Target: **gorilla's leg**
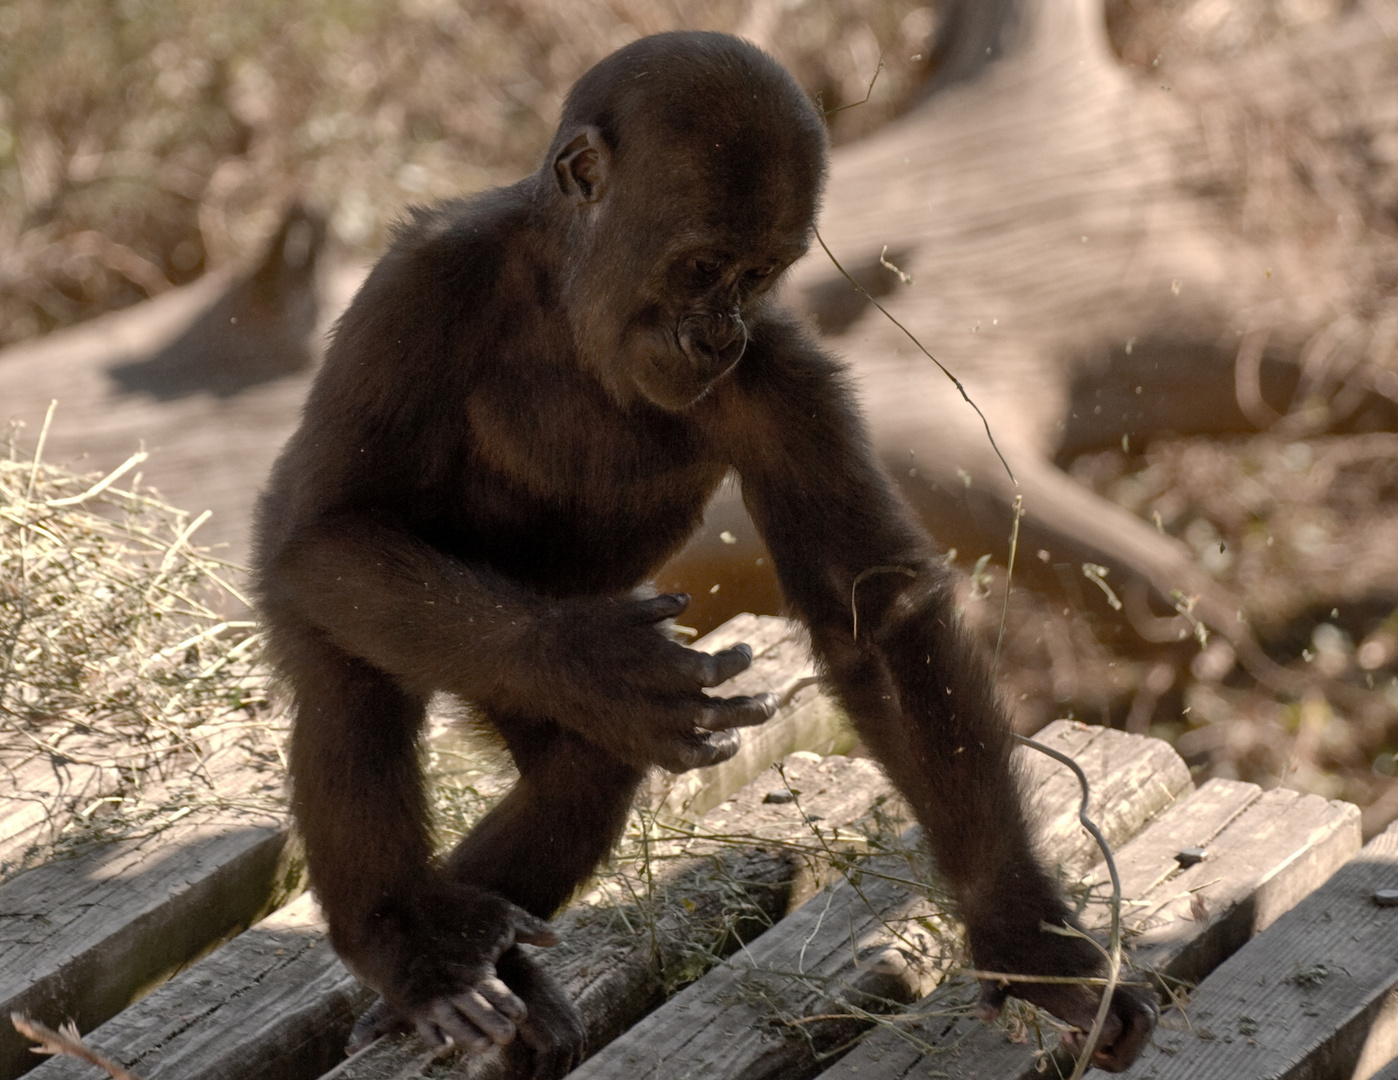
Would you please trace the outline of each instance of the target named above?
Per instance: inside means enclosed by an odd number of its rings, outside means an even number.
[[[491,715],[490,720],[504,736],[521,774],[516,786],[448,855],[442,867],[447,877],[469,887],[495,894],[542,918],[554,913],[607,855],[622,831],[642,773],[554,722],[516,716]],[[527,1015],[515,1022],[524,1045],[532,1052],[534,1076],[560,1076],[581,1061],[585,1032],[582,1019],[562,988],[517,946],[495,961],[497,975],[526,1006]],[[404,1026],[381,1000],[361,1017],[349,1042],[351,1051]]]
[[[574,733],[548,720],[491,713],[490,721],[504,737],[521,775],[517,784],[454,849],[444,863],[447,875],[458,881],[494,892],[543,919],[552,915],[605,858],[621,834],[642,773]]]

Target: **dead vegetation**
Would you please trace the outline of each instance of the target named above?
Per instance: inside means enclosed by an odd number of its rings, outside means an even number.
[[[848,138],[896,114],[926,75],[937,6],[910,0],[870,0],[785,4],[754,0],[636,0],[582,5],[556,0],[297,0],[293,3],[258,2],[233,10],[199,0],[159,3],[76,0],[57,8],[43,0],[15,0],[1,9],[0,102],[0,346],[138,301],[255,254],[293,197],[310,195],[340,243],[359,258],[374,253],[405,202],[469,193],[531,171],[550,135],[563,92],[594,60],[640,35],[673,29],[725,29],[766,43],[830,109],[860,100],[884,57],[877,98],[833,117],[837,137]]]
[[[168,506],[140,483],[141,452],[111,475],[80,475],[42,460],[42,434],[33,456],[24,454],[13,430],[0,463],[0,769],[13,777],[33,760],[94,765],[104,777],[82,805],[65,807],[67,820],[43,843],[5,856],[7,874],[61,850],[77,850],[99,840],[148,832],[222,799],[252,797],[224,792],[205,762],[212,753],[236,747],[240,756],[278,760],[279,724],[269,714],[265,674],[257,666],[256,639],[251,622],[225,620],[210,604],[219,593],[234,592],[229,567],[194,544],[201,519]]]

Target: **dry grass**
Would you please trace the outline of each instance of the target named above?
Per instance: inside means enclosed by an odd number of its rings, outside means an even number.
[[[100,769],[98,784],[82,788],[87,804],[52,808],[72,816],[54,829],[47,849],[24,852],[18,865],[27,865],[58,847],[81,846],[91,840],[155,828],[199,805],[226,799],[275,801],[276,792],[224,792],[207,761],[213,752],[233,750],[239,759],[277,760],[279,725],[269,721],[265,674],[257,665],[257,638],[250,622],[226,620],[215,607],[219,596],[238,593],[227,577],[231,568],[191,543],[201,520],[169,506],[139,484],[139,452],[110,476],[81,475],[23,454],[13,431],[0,463],[0,768],[13,777],[27,763],[46,758],[56,766],[87,765]]]

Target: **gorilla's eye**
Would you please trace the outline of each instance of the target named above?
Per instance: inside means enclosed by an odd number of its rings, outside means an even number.
[[[706,282],[714,281],[719,275],[722,269],[722,264],[716,259],[705,257],[695,257],[690,260],[690,268],[699,279]]]
[[[765,281],[775,273],[776,269],[775,265],[768,264],[763,266],[751,269],[745,274],[745,278],[750,284],[755,285],[759,284]]]

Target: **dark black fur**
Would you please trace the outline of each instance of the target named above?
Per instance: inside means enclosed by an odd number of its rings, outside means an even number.
[[[335,946],[352,970],[385,998],[360,1036],[394,1016],[477,1048],[523,1036],[541,1077],[561,1074],[578,1058],[582,1034],[575,1010],[513,943],[552,941],[545,923],[611,848],[645,769],[681,770],[722,760],[737,750],[736,728],[770,716],[770,700],[704,695],[750,662],[744,646],[709,657],[669,641],[655,625],[681,612],[686,598],[632,594],[691,533],[714,486],[732,469],[776,563],[784,592],[864,740],[917,811],[968,924],[975,963],[982,969],[1063,975],[1097,972],[1100,956],[1089,944],[1039,930],[1070,918],[1053,882],[1034,859],[1009,762],[1010,736],[985,673],[961,638],[943,565],[876,465],[844,372],[768,299],[772,283],[808,245],[826,161],[822,120],[787,74],[759,50],[719,34],[672,34],[641,40],[606,59],[576,84],[542,170],[517,185],[412,215],[341,321],[298,430],[279,461],[258,511],[257,589],[275,661],[294,691],[297,714],[291,748],[294,807]],[[498,729],[520,769],[519,785],[447,858],[434,860],[415,746],[427,698],[442,689],[471,702]],[[1139,1052],[1155,1015],[1146,998],[1120,992],[1098,1060],[1120,1068]],[[1087,1028],[1096,1006],[1091,990],[1017,983],[1014,991]],[[856,576],[875,566],[907,567],[859,582],[857,639],[850,608]]]

